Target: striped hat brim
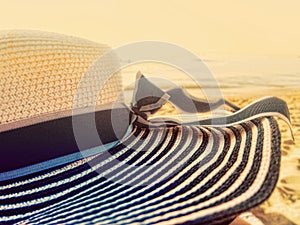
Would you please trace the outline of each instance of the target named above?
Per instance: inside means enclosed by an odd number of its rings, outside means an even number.
[[[280,135],[276,121],[272,118],[262,118],[243,123],[234,126],[221,128],[186,126],[176,126],[168,128],[155,128],[151,129],[135,127],[130,135],[124,140],[106,152],[45,171],[23,177],[17,180],[2,182],[0,187],[1,193],[0,199],[1,221],[10,223],[19,222],[34,224],[67,224],[88,223],[111,224],[180,224],[185,223],[194,224],[218,224],[230,220],[240,213],[265,201],[274,188],[277,180],[280,162]]]
[[[276,121],[270,114],[279,115],[288,120],[287,109],[282,100],[270,98],[274,107],[268,107],[265,111],[261,109],[265,102],[259,101],[247,108],[238,110],[233,117],[238,120],[229,125],[223,124],[216,126],[195,123],[178,124],[173,121],[162,124],[149,120],[143,124],[144,118],[133,110],[131,132],[113,146],[87,157],[60,165],[54,166],[49,165],[46,169],[10,179],[2,180],[0,184],[0,223],[41,224],[227,224],[239,214],[265,201],[272,192],[277,182],[280,165],[280,131]],[[245,114],[246,109],[256,115]],[[246,119],[239,114],[247,115]]]

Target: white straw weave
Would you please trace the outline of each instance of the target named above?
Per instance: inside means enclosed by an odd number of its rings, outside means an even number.
[[[107,46],[92,42],[87,40],[59,34],[38,31],[18,30],[9,30],[5,31],[0,31],[0,104],[0,124],[4,124],[38,116],[42,114],[59,112],[72,109],[74,95],[81,79],[93,62],[106,52],[111,49]],[[121,90],[121,79],[120,74],[114,74],[110,79],[99,94],[97,105],[113,102]],[[95,104],[89,98],[89,92],[81,101],[83,106]],[[107,62],[107,67],[114,66],[118,63],[116,58],[115,61]],[[95,67],[94,71],[89,71],[89,73],[101,74],[100,68]],[[105,79],[105,77],[95,76],[99,79]]]

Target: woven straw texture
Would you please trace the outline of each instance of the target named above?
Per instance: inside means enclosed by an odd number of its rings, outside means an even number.
[[[102,45],[82,39],[53,33],[35,31],[11,30],[11,31],[0,31],[0,72],[1,76],[0,83],[0,124],[5,124],[23,119],[35,117],[42,114],[51,113],[72,109],[74,97],[79,83],[86,72],[93,62],[106,52],[111,49],[105,45]],[[113,102],[121,90],[121,79],[120,74],[114,74],[105,84],[98,97],[97,105]],[[86,94],[81,101],[81,107],[96,104],[91,101],[89,94],[90,90],[86,90]],[[101,73],[101,68],[94,67],[89,73],[94,74],[93,79],[106,80],[106,77],[96,76]],[[107,67],[116,66],[117,60],[113,61],[107,63]],[[90,87],[92,90],[98,87]]]

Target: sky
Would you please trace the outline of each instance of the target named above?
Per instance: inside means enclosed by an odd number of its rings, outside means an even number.
[[[231,0],[223,1],[217,0],[193,1],[187,0],[181,1],[177,0],[171,1],[153,0],[149,1],[135,0],[118,1],[88,0],[0,0],[0,29],[34,29],[62,33],[85,38],[115,47],[137,41],[152,40],[167,41],[184,47],[197,54],[253,55],[300,56],[300,0]]]

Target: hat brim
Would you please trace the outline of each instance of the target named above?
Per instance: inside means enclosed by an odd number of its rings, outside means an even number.
[[[150,129],[135,127],[130,135],[115,146],[106,151],[96,155],[45,171],[25,176],[16,180],[2,181],[0,187],[1,191],[0,202],[1,214],[0,221],[9,223],[18,222],[52,224],[82,223],[119,224],[150,223],[173,224],[181,223],[198,224],[220,224],[232,219],[241,212],[259,204],[267,199],[274,188],[278,177],[280,153],[280,134],[276,121],[271,118],[261,118],[230,127],[218,128],[189,126],[189,125]]]

